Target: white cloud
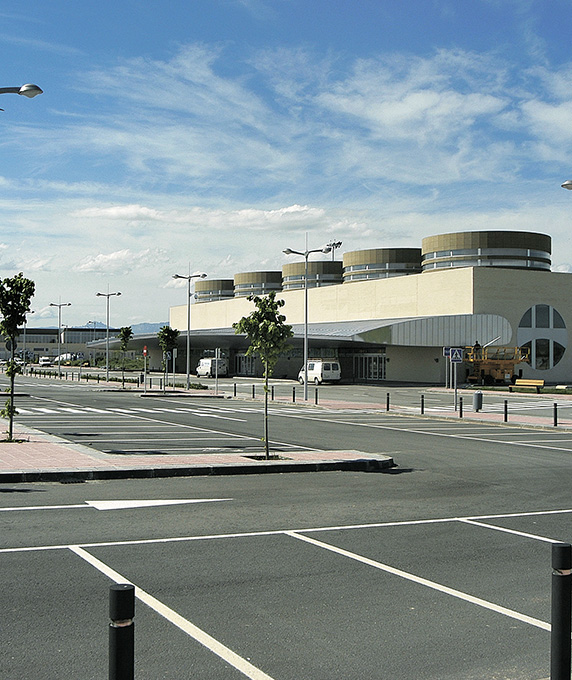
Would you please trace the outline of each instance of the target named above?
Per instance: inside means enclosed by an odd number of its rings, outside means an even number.
[[[21,156],[22,143],[34,149],[34,161],[18,175],[0,177],[0,206],[3,216],[2,266],[30,272],[38,282],[38,306],[72,292],[74,305],[67,313],[85,321],[97,312],[92,296],[108,275],[124,294],[113,306],[130,324],[137,315],[165,319],[172,289],[187,284],[170,279],[175,272],[206,271],[210,278],[231,278],[236,272],[280,268],[285,261],[283,248],[303,249],[306,232],[312,249],[333,238],[344,241],[341,252],[372,247],[419,246],[423,235],[475,229],[519,229],[550,232],[566,244],[558,253],[564,264],[572,260],[567,242],[572,206],[558,186],[566,177],[572,150],[572,66],[521,71],[498,55],[446,50],[422,57],[397,54],[353,61],[343,54],[319,55],[303,49],[279,49],[258,54],[229,68],[224,62],[224,49],[193,45],[181,48],[170,60],[132,59],[108,69],[100,67],[80,81],[89,99],[75,110],[54,112],[48,125],[14,125],[1,143],[8,167]]]
[[[165,221],[169,217],[154,209],[138,205],[117,205],[108,207],[93,207],[75,211],[71,216],[81,218],[105,218],[117,220],[133,220],[137,219],[157,221]]]
[[[159,262],[167,260],[165,252],[157,249],[155,250],[148,249],[140,252],[134,252],[128,249],[107,253],[108,254],[101,253],[97,255],[86,257],[72,268],[77,272],[92,272],[110,274],[127,274],[135,270],[150,266],[155,265]]]

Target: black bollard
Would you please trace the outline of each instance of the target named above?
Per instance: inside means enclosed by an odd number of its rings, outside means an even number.
[[[253,384],[252,387],[252,399],[255,399],[255,384]]]
[[[315,405],[318,405],[318,386],[317,388],[316,386],[314,395],[315,397],[314,401]]]
[[[388,412],[390,409],[390,393],[387,393],[386,398],[386,411]]]
[[[462,418],[463,418],[463,396],[459,397],[459,417]]]
[[[273,384],[271,387],[271,400],[274,401],[275,393],[275,387]]]
[[[508,400],[504,400],[504,421],[505,423],[508,422]]]
[[[134,627],[135,599],[135,587],[130,584],[114,584],[110,586],[109,601],[109,615],[110,619],[109,636],[109,680],[134,680]]]
[[[572,546],[567,543],[557,543],[552,545],[552,592],[551,615],[551,669],[550,680],[571,680],[571,635],[572,625],[571,621],[572,567]]]
[[[553,423],[554,427],[557,427],[558,423],[557,404],[555,401],[553,408]]]
[[[292,400],[294,404],[296,400],[296,390],[295,386],[293,386],[292,393]]]
[[[421,415],[425,414],[424,413],[425,408],[424,401],[424,396],[422,393],[421,398]]]
[[[235,397],[236,399],[237,393],[237,385],[235,382],[233,385],[233,397]]]

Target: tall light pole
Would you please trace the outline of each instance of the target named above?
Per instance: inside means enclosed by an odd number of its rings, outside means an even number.
[[[96,295],[97,296],[106,298],[106,382],[110,381],[109,380],[109,303],[110,297],[115,296],[119,296],[122,294],[120,292],[104,293],[97,292]]]
[[[61,319],[61,311],[62,307],[67,306],[71,306],[71,303],[59,303],[50,303],[49,306],[58,308],[58,378],[62,377],[61,376],[61,326],[62,328]]]
[[[172,278],[177,279],[183,279],[187,280],[187,327],[186,350],[186,389],[190,390],[190,334],[191,330],[190,326],[191,314],[191,279],[198,278],[204,279],[208,275],[205,273],[199,273],[201,274],[187,275],[174,274]]]
[[[335,250],[341,247],[342,243],[342,241],[332,241],[325,246],[328,247],[331,249],[332,257],[332,261],[336,260],[335,259]]]
[[[304,291],[304,400],[308,401],[308,258],[311,253],[329,253],[332,249],[329,245],[319,249],[315,249],[309,250],[307,246],[307,233],[306,235],[306,250],[302,252],[288,248],[283,251],[286,255],[296,254],[305,258]]]
[[[23,347],[22,351],[23,359],[23,370],[25,375],[27,363],[26,335],[27,325],[27,317],[24,322],[23,329]],[[31,310],[26,313],[31,314],[35,313],[35,310]]]

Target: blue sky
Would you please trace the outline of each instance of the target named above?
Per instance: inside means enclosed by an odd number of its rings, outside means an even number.
[[[572,176],[572,0],[160,0],[49,0],[3,0],[0,15],[1,87],[36,82],[45,92],[34,100],[10,94],[0,96],[0,204],[3,228],[0,237],[0,278],[22,271],[37,283],[30,326],[57,324],[57,310],[49,303],[72,302],[62,313],[64,325],[82,325],[92,320],[105,321],[105,300],[95,292],[122,292],[111,304],[111,325],[168,320],[168,307],[185,303],[185,282],[172,280],[173,273],[206,272],[210,278],[231,278],[238,272],[280,268],[287,260],[283,248],[303,249],[306,231],[311,249],[341,239],[341,252],[374,247],[420,247],[423,236],[452,231],[502,229],[545,232],[553,236],[553,269],[572,272],[572,194],[559,186]]]

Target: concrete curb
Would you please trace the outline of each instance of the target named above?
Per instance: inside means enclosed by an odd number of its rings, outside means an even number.
[[[393,468],[395,464],[391,457],[365,458],[355,460],[307,461],[303,462],[293,461],[280,461],[263,464],[258,463],[234,465],[217,464],[174,467],[160,467],[88,470],[43,470],[0,473],[0,483],[22,483],[45,482],[76,483],[101,480],[142,479],[201,476],[212,476],[290,473],[299,472],[353,471],[362,472],[379,472]]]
[[[137,479],[202,476],[333,471],[349,471],[376,472],[395,467],[394,459],[383,454],[368,454],[356,450],[334,451],[290,451],[282,454],[283,458],[267,460],[263,458],[254,459],[242,454],[211,453],[205,454],[180,454],[186,459],[179,464],[169,460],[162,464],[155,461],[145,464],[145,456],[134,456],[103,453],[81,444],[73,443],[29,427],[19,425],[15,437],[28,437],[27,441],[4,443],[0,449],[0,483],[47,482],[77,483],[87,481],[118,479]]]

